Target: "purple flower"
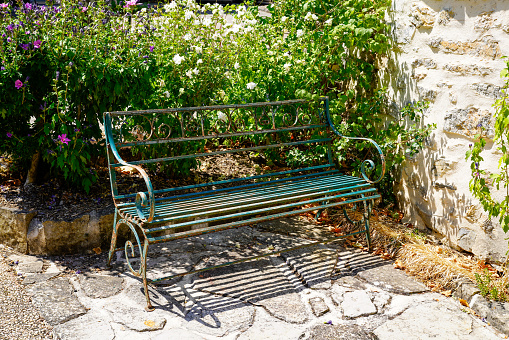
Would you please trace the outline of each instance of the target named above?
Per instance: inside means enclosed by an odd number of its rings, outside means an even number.
[[[34,49],[37,49],[41,47],[42,42],[39,40],[37,40],[33,43]]]
[[[11,38],[9,36],[7,39],[7,42],[11,42]]]
[[[31,137],[31,134],[27,134],[27,137]]]
[[[22,84],[21,79],[20,81],[19,79],[15,81],[15,86],[18,90],[19,89],[23,87],[23,82]]]
[[[479,163],[477,162],[475,162],[475,168],[478,169],[479,167]]]
[[[13,136],[10,132],[6,132],[8,133],[6,134],[8,138],[11,138]]]
[[[0,68],[1,71],[4,71],[5,69],[4,65],[3,67],[2,65]]]
[[[23,50],[27,51],[25,50],[28,50],[29,46],[29,44],[21,44],[20,46]]]
[[[25,6],[26,9],[31,10],[32,10],[32,4],[28,3],[26,3]]]
[[[10,24],[6,27],[8,31],[12,31],[14,28],[15,27],[11,24]]]
[[[483,127],[482,126],[482,123],[481,122],[476,126],[479,128]]]
[[[30,76],[27,76],[25,80],[25,82],[28,82],[30,78]]]
[[[58,80],[60,75],[60,72],[58,71],[56,71],[56,80]]]
[[[330,320],[325,322],[323,323],[325,324],[332,325],[332,321]]]
[[[74,129],[75,132],[79,132],[81,130],[77,128]]]
[[[154,46],[150,46],[149,48],[150,52],[153,52],[154,48]]]
[[[71,141],[71,140],[67,138],[67,134],[63,134],[58,136],[59,142],[62,142],[60,143],[68,145],[68,142]]]
[[[81,270],[77,270],[76,273],[77,274],[81,274]]]

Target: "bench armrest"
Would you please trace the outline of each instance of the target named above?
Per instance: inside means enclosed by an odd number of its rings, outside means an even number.
[[[147,192],[138,192],[136,195],[135,203],[138,215],[143,222],[150,222],[153,220],[155,211],[155,203],[153,186],[147,173],[142,167],[131,164],[122,159],[115,145],[112,132],[111,119],[109,115],[105,113],[104,118],[104,125],[106,140],[106,146],[112,153],[118,163],[134,169],[140,173],[147,187]],[[148,206],[150,215],[146,216],[142,209]],[[110,168],[110,172],[115,170],[111,169],[111,160],[108,152],[108,164]],[[111,175],[110,176],[110,181],[114,181]],[[115,198],[115,193],[113,193],[113,194]]]
[[[367,141],[371,143],[375,147],[379,154],[381,160],[382,166],[382,171],[379,177],[375,180],[371,180],[367,177],[366,172],[366,167],[371,170],[375,170],[375,164],[372,160],[368,159],[364,160],[361,165],[361,175],[367,182],[372,184],[377,183],[381,181],[385,174],[386,168],[386,164],[384,155],[379,145],[373,140],[369,138],[359,137],[351,137],[342,135],[335,127],[330,116],[327,98],[325,102],[326,108],[326,113],[328,122],[333,132],[340,137],[358,141]]]

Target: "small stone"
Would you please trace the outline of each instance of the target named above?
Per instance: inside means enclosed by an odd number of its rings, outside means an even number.
[[[108,321],[104,320],[101,315],[93,315],[87,314],[59,325],[54,328],[55,333],[57,334],[59,339],[66,340],[77,339],[75,340],[84,339],[98,339],[111,340],[115,339],[115,334]]]
[[[19,271],[23,272],[24,273],[38,273],[42,272],[43,265],[43,261],[42,260],[38,260],[40,261],[25,263],[20,263],[18,267]]]
[[[359,291],[349,292],[345,293],[343,302],[341,304],[342,309],[343,307],[344,316],[348,318],[356,318],[362,316],[366,316],[376,314],[377,310],[375,306],[372,302],[366,291]]]
[[[167,319],[158,314],[157,311],[151,312],[147,312],[139,308],[116,303],[117,304],[109,304],[103,307],[108,311],[109,311],[113,320],[114,321],[132,330],[140,332],[160,330],[163,329]]]
[[[319,317],[325,314],[331,310],[329,308],[321,297],[314,297],[316,298],[311,298],[309,301],[313,314],[317,317]]]
[[[461,228],[458,230],[457,239],[457,246],[466,251],[471,252],[473,246],[475,242],[476,236],[475,232],[467,228]]]

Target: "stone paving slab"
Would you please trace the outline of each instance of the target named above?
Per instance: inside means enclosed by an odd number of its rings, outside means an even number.
[[[82,315],[88,312],[73,293],[74,289],[67,278],[61,278],[59,277],[51,280],[29,286],[28,290],[32,296],[32,300],[34,304],[39,310],[42,316],[52,325],[57,325],[73,319]]]
[[[480,339],[486,340],[495,339],[500,339],[493,332],[489,330],[487,325],[481,323],[459,308],[459,303],[443,298],[435,300],[426,301],[411,307],[395,318],[388,321],[373,331],[380,340],[413,339]]]
[[[89,313],[69,321],[64,324],[57,325],[54,329],[54,331],[60,340],[71,340],[92,339],[111,340],[115,339],[115,335],[108,319],[105,320],[101,315],[94,315],[93,313]]]
[[[83,263],[87,266],[80,275],[75,269],[71,276],[64,266],[44,260],[43,273],[24,273],[27,290],[31,293],[34,303],[54,326],[55,334],[64,339],[205,339],[209,340],[264,339],[376,339],[425,339],[429,338],[450,339],[500,339],[499,334],[452,298],[429,292],[425,287],[393,267],[392,263],[357,249],[345,249],[337,245],[329,244],[281,254],[282,255],[229,266],[185,276],[148,289],[156,311],[147,313],[144,309],[146,303],[141,280],[125,270],[125,260],[115,261],[116,271],[102,269],[104,263],[92,263],[85,257],[70,258],[66,263]],[[289,218],[278,227],[283,235],[271,233],[264,229],[248,228],[159,244],[149,250],[149,276],[200,268],[239,259],[245,256],[305,243],[310,241],[287,235],[296,231],[303,232],[314,227],[299,220],[293,231]],[[25,263],[33,263],[41,260],[36,257],[25,257]],[[20,257],[15,268],[19,271]]]
[[[85,273],[85,274],[79,276],[80,285],[86,295],[92,298],[104,298],[118,294],[122,289],[122,287],[124,280],[122,277],[118,277],[109,275],[110,276]]]

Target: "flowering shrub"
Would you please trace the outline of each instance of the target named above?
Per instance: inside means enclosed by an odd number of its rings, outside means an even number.
[[[331,99],[331,111],[345,134],[360,134],[380,141],[380,123],[384,116],[383,94],[377,89],[375,60],[389,48],[383,16],[390,1],[354,0],[281,0],[268,7],[271,16],[262,16],[256,6],[197,5],[193,0],[176,0],[156,6],[140,5],[134,0],[116,7],[103,0],[93,2],[62,0],[59,6],[43,6],[11,2],[0,5],[0,23],[3,33],[0,43],[0,97],[1,103],[0,152],[10,152],[23,170],[39,155],[50,165],[54,174],[63,174],[68,181],[79,184],[88,189],[96,177],[90,166],[92,157],[103,153],[99,121],[103,111],[241,103],[245,102],[302,98],[314,99],[327,94]],[[287,155],[290,164],[313,159],[313,150],[302,149]],[[388,145],[392,149],[398,137],[394,132],[400,131],[401,123],[390,124],[384,138],[390,138]],[[410,130],[409,137],[402,144],[425,134],[418,130]],[[162,146],[155,151],[162,155],[176,152]],[[179,168],[183,171],[193,165],[180,163]],[[350,146],[339,144],[338,148],[353,151]],[[202,146],[189,143],[189,148],[197,149]]]

